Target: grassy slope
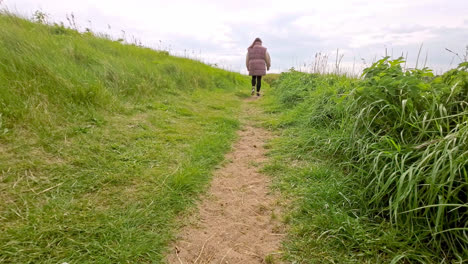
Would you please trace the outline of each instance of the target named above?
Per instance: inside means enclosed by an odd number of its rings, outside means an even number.
[[[445,238],[440,236],[431,236],[436,239],[430,240],[431,234],[427,227],[433,228],[431,221],[433,216],[426,212],[409,219],[414,222],[414,230],[406,227],[404,222],[398,225],[389,218],[388,208],[384,207],[378,214],[370,209],[370,199],[379,185],[373,181],[367,185],[365,174],[372,173],[372,169],[362,169],[367,163],[362,164],[364,152],[358,153],[349,151],[350,138],[353,132],[354,113],[345,104],[355,102],[352,91],[368,83],[339,76],[322,76],[292,72],[283,74],[273,85],[272,93],[264,103],[268,113],[263,117],[266,124],[281,134],[271,144],[272,163],[264,169],[275,178],[276,185],[290,202],[289,212],[284,219],[290,226],[289,235],[284,244],[285,257],[290,261],[301,263],[465,263],[468,252],[463,250],[463,243],[450,247],[443,244],[439,249],[433,245]],[[456,129],[461,128],[461,132],[466,131],[466,104],[457,102],[457,93],[466,96],[466,69],[448,72],[443,78],[419,78],[416,71],[416,80],[403,88],[413,88],[410,100],[423,93],[429,98],[434,93],[439,95],[440,104],[448,109],[453,105],[465,106],[455,109],[462,114],[455,115],[447,110],[440,111],[427,107],[422,109],[437,123],[442,119],[461,125],[453,127],[437,124],[445,129],[426,129],[426,135],[433,137],[422,142],[409,136],[403,137],[417,148],[393,136],[394,143],[404,149],[396,152],[390,144],[374,145],[366,144],[377,149],[368,152],[398,153],[405,151],[418,154],[411,163],[404,160],[409,154],[391,157],[383,168],[377,168],[387,181],[393,180],[388,170],[395,170],[397,176],[400,170],[411,170],[418,165],[420,153],[426,153],[437,147],[437,153],[456,153],[457,161],[438,154],[440,161],[428,164],[426,172],[419,172],[411,178],[419,179],[413,192],[419,194],[421,202],[432,203],[425,194],[432,190],[421,188],[432,184],[426,180],[449,173],[455,177],[461,177],[454,183],[448,181],[431,185],[445,187],[460,184],[458,191],[468,187],[466,173],[468,161],[462,153],[466,153],[466,134],[459,133]],[[466,192],[461,191],[450,196],[444,192],[437,193],[439,199],[451,199],[459,205],[448,213],[440,213],[437,218],[446,223],[458,222],[461,229],[468,215],[463,207],[466,203]],[[417,137],[424,132],[403,117],[393,118],[386,116],[394,122],[386,120],[386,124],[398,125],[400,120],[411,129],[405,129]],[[365,95],[373,95],[371,91],[380,91],[377,87],[392,88],[393,83],[372,87]],[[454,145],[449,142],[440,148],[434,142],[444,143],[452,138],[458,139],[458,144]],[[415,119],[417,111],[407,106],[405,114]],[[405,186],[413,184],[404,178],[407,173],[401,173],[402,177],[397,180]],[[387,196],[398,194],[393,187],[386,190]],[[424,93],[413,87],[422,89],[430,85],[434,88]],[[398,76],[385,79],[395,82],[404,77]],[[427,221],[426,228],[417,225],[418,221],[423,222]],[[392,138],[391,129],[383,139]],[[414,80],[413,74],[408,73],[405,78]],[[394,109],[398,109],[403,105],[399,100]],[[366,139],[366,134],[353,138]],[[401,89],[403,95],[408,94],[406,90]],[[430,147],[421,150],[421,145]],[[455,235],[458,230],[449,230]],[[385,202],[384,197],[376,200]],[[426,86],[421,80],[428,80]],[[378,127],[371,123],[370,128]],[[453,97],[446,98],[445,93]],[[370,178],[379,178],[371,174]],[[459,216],[453,215],[458,210]],[[457,242],[463,240],[462,235]],[[432,123],[427,121],[429,127]]]
[[[319,151],[314,151],[310,145],[311,141],[324,137],[333,137],[333,135],[325,135],[323,130],[308,127],[307,121],[302,118],[309,112],[310,102],[302,102],[302,92],[293,88],[289,90],[283,86],[299,87],[300,78],[295,76],[288,80],[283,80],[282,87],[278,87],[280,83],[276,80],[272,85],[271,94],[267,94],[264,101],[265,115],[260,117],[265,125],[280,135],[269,144],[271,163],[264,168],[265,172],[274,178],[274,188],[281,192],[288,205],[283,220],[289,227],[288,237],[283,241],[284,258],[293,263],[388,263],[389,259],[380,253],[378,240],[376,244],[361,245],[362,238],[369,238],[369,227],[350,216],[352,208],[345,197],[349,192],[348,179],[341,169],[337,165],[337,160]],[[280,100],[279,92],[288,97],[291,102],[298,102],[299,105],[285,105]],[[345,238],[339,230],[345,228],[355,231]],[[327,93],[328,87],[324,87],[322,93]],[[389,233],[388,238],[396,235]],[[389,230],[382,230],[383,235]]]
[[[94,37],[90,34],[80,34],[58,26],[48,27],[4,14],[0,16],[0,201],[0,263],[11,263],[157,263],[162,260],[165,249],[177,224],[175,217],[181,213],[205,187],[210,178],[210,172],[222,159],[235,135],[238,124],[235,114],[240,101],[236,95],[238,87],[248,87],[248,80],[239,75],[215,69],[194,61],[171,57],[167,54]]]
[[[274,97],[269,97],[266,106],[268,114],[263,118],[266,125],[281,135],[270,142],[270,149],[269,155],[272,161],[263,169],[266,173],[272,176],[274,180],[274,188],[281,192],[288,205],[283,220],[289,226],[288,237],[283,241],[284,258],[293,263],[370,263],[389,263],[390,259],[385,254],[385,243],[394,240],[394,244],[399,244],[397,233],[386,226],[371,225],[367,222],[361,222],[352,215],[354,208],[348,199],[348,193],[352,192],[349,188],[349,179],[338,166],[338,162],[332,157],[313,151],[307,144],[314,136],[323,134],[323,130],[307,129],[292,123],[292,119],[297,118],[295,114],[283,108],[279,108]],[[373,235],[374,230],[378,232],[382,237]]]

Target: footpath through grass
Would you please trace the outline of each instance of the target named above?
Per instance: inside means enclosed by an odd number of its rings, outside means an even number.
[[[90,33],[81,34],[58,25],[41,25],[3,13],[0,17],[0,201],[0,263],[160,263],[177,226],[177,218],[205,188],[210,179],[212,169],[221,161],[228,150],[238,128],[237,111],[240,104],[238,88],[249,87],[247,79],[240,75],[212,68],[195,61],[172,57],[164,53],[96,37]]]

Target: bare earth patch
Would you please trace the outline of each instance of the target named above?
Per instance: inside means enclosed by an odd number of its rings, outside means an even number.
[[[270,179],[258,171],[266,161],[264,144],[271,136],[267,130],[252,125],[249,121],[245,121],[239,134],[239,138],[232,151],[226,156],[227,164],[216,171],[208,194],[199,205],[199,213],[191,220],[191,224],[182,229],[168,259],[168,263],[198,263],[273,263],[279,256],[280,243],[283,237],[283,227],[278,218],[280,210],[276,197],[271,194],[269,189]]]

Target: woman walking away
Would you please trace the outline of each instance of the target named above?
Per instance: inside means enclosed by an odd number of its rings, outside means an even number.
[[[260,38],[256,38],[249,48],[248,47],[248,52],[246,58],[246,65],[250,76],[252,76],[252,90],[251,95],[255,95],[255,87],[257,92],[257,96],[260,96],[261,80],[262,76],[266,75],[266,71],[270,69],[271,63],[270,56],[266,48],[262,46],[262,42]]]

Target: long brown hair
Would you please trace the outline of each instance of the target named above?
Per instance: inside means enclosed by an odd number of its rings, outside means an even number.
[[[262,40],[261,39],[257,37],[249,47],[248,49],[253,48],[253,47],[257,42],[261,44],[262,42]]]

